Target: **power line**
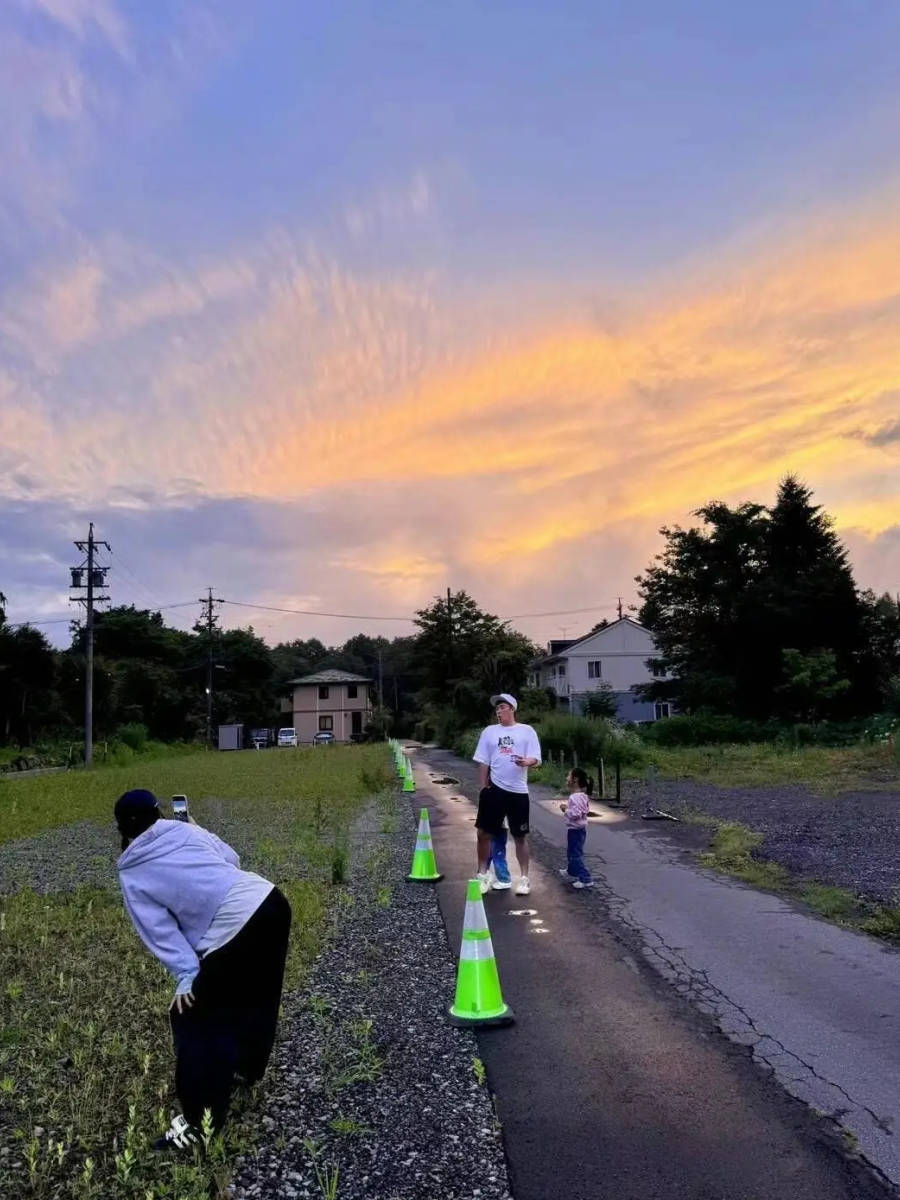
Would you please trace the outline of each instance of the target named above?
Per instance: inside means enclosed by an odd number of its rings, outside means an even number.
[[[71,623],[77,619],[71,615],[66,617],[37,620],[29,620],[8,623],[5,627],[11,629],[22,628],[28,626],[35,627],[68,623]],[[182,602],[153,606],[153,611],[169,611],[167,610],[196,606],[197,600],[191,600]]]
[[[232,606],[283,614],[367,621],[379,621],[413,623],[415,614],[406,616],[375,614],[354,614],[330,612],[318,610],[304,610],[275,606],[256,604],[225,599],[222,603]],[[576,609],[514,614],[502,619],[507,620],[534,619],[573,615],[583,615],[617,608],[617,604],[609,603]],[[7,628],[18,628],[26,625],[39,626],[71,622],[71,617],[42,620],[30,620],[9,624]],[[193,600],[153,606],[153,611],[163,611],[194,606],[198,601]]]
[[[326,617],[355,620],[401,622],[410,623],[415,619],[413,615],[403,616],[367,615],[303,610],[241,602],[226,599],[222,602],[228,605],[265,611],[316,617]]]

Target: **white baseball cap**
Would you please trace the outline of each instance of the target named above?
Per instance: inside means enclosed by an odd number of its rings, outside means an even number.
[[[514,711],[517,710],[517,700],[512,695],[505,693],[500,693],[502,694],[491,696],[491,705],[495,707],[500,703],[503,702],[509,705]]]

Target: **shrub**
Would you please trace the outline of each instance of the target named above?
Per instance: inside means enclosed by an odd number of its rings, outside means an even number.
[[[133,722],[120,727],[116,734],[116,738],[138,755],[145,750],[148,737],[148,729],[143,723]]]
[[[660,721],[641,725],[640,735],[643,740],[666,747],[723,744],[741,744],[754,742],[775,741],[780,731],[780,726],[726,715],[706,714],[678,715]]]

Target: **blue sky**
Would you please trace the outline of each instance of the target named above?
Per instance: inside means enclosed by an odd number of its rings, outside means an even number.
[[[539,611],[634,598],[633,577],[658,547],[657,530],[715,495],[769,499],[783,471],[798,470],[835,514],[864,585],[900,588],[900,488],[897,471],[894,277],[900,9],[886,2],[760,4],[284,3],[13,0],[0,15],[0,154],[0,497],[7,513],[0,539],[11,620],[65,614],[64,566],[85,519],[122,531],[132,572],[112,589],[117,601],[182,600],[209,584],[273,605],[397,614],[411,612],[449,584],[466,587],[495,612]],[[272,618],[266,637],[348,635],[346,623]],[[557,636],[558,620],[522,622],[534,637]]]

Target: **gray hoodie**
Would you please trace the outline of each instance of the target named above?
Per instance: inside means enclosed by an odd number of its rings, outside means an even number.
[[[176,992],[188,992],[199,969],[199,961],[195,948],[207,931],[219,907],[232,886],[243,877],[238,856],[225,842],[199,826],[181,821],[160,819],[131,843],[116,862],[125,904],[137,932],[146,946],[167,968],[177,980]]]

